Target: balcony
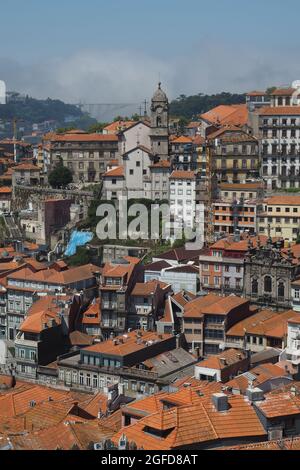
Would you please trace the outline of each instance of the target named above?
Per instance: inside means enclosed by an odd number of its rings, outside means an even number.
[[[152,306],[136,306],[136,313],[139,315],[147,315],[151,314],[152,310]]]
[[[121,322],[123,321],[107,320],[103,320],[100,324],[101,328],[106,328],[120,330],[124,330],[125,328],[125,321]]]
[[[117,309],[118,304],[117,303],[116,301],[102,301],[101,304],[102,309]]]

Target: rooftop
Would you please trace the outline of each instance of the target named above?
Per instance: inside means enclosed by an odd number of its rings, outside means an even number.
[[[184,309],[184,318],[190,318],[199,317],[205,315],[221,315],[225,316],[230,313],[234,309],[244,306],[249,305],[249,301],[240,297],[234,295],[226,297],[216,295],[212,294],[207,295],[193,300],[186,305]]]
[[[144,349],[156,343],[159,343],[172,338],[172,335],[164,334],[158,334],[154,332],[137,331],[133,331],[117,337],[116,338],[107,340],[103,342],[84,349],[84,351],[91,352],[95,352],[101,354],[111,354],[115,356],[126,356],[133,353]]]

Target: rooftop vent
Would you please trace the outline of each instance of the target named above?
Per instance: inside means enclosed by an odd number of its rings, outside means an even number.
[[[248,388],[246,391],[246,395],[251,403],[252,402],[260,401],[264,400],[264,392],[259,388]]]
[[[36,402],[33,400],[29,402],[30,409],[31,408],[32,408],[36,406]]]
[[[212,395],[212,401],[216,411],[221,412],[227,411],[229,408],[228,400],[228,396],[223,393],[217,393]]]

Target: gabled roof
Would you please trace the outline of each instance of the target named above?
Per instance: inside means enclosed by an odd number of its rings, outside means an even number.
[[[122,166],[117,166],[119,167],[110,170],[103,174],[103,178],[117,177],[121,177],[124,178],[124,167]]]
[[[122,428],[113,438],[113,442],[117,444],[121,436],[125,435],[129,442],[135,442],[138,448],[142,448],[145,450],[166,450],[180,448],[200,444],[210,444],[215,441],[234,438],[255,437],[265,437],[266,433],[255,412],[250,403],[240,396],[231,396],[228,398],[229,406],[228,412],[217,412],[214,407],[211,400],[204,397],[194,404],[188,405],[176,406],[167,410],[162,410],[145,417],[130,426]],[[157,436],[157,432],[163,433],[159,439]],[[154,434],[151,430],[155,430]]]
[[[102,354],[111,354],[115,356],[126,356],[132,353],[140,351],[150,346],[155,343],[159,343],[167,340],[173,337],[172,335],[166,334],[159,334],[154,332],[136,331],[131,332],[117,337],[116,338],[107,340],[84,349],[84,351],[97,353]]]
[[[258,387],[267,381],[276,378],[283,377],[287,377],[290,375],[283,369],[275,364],[269,363],[265,363],[251,369],[247,372],[237,376],[225,385],[239,391],[244,394],[249,387],[251,382],[253,387]]]
[[[283,115],[299,116],[300,114],[300,106],[280,106],[276,107],[268,107],[262,108],[259,112],[260,116],[285,116]]]
[[[214,108],[206,113],[199,116],[206,121],[211,124],[222,125],[230,125],[243,126],[247,124],[248,118],[248,109],[246,104],[241,104],[237,105],[221,105]]]
[[[159,287],[160,289],[164,290],[166,290],[171,287],[170,286],[169,284],[156,280],[152,280],[154,281],[149,281],[145,283],[136,283],[134,288],[131,294],[131,296],[147,296],[154,295]]]
[[[246,359],[248,354],[240,350],[233,349],[229,349],[217,355],[212,356],[207,359],[201,361],[196,365],[197,367],[206,368],[217,370],[222,370],[227,368],[234,364],[236,364]]]
[[[287,332],[287,321],[295,316],[295,312],[291,310],[283,312],[276,312],[269,310],[263,310],[247,318],[240,321],[227,331],[226,336],[244,337],[247,334],[252,334],[270,337],[283,338]]]
[[[189,318],[200,317],[204,315],[214,315],[214,314],[227,316],[226,315],[234,309],[244,306],[249,305],[249,300],[233,295],[227,297],[223,297],[216,295],[212,294],[208,294],[208,295],[198,298],[190,302],[185,306],[184,313],[184,318]]]
[[[196,177],[194,172],[192,171],[188,171],[176,170],[172,172],[169,178],[170,180],[173,179],[183,179],[194,180]]]

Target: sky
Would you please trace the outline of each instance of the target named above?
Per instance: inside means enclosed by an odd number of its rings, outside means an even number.
[[[5,80],[9,90],[16,90],[38,98],[59,98],[71,103],[137,103],[150,98],[160,79],[171,100],[182,94],[212,93],[224,91],[243,92],[275,85],[285,85],[300,77],[300,39],[299,30],[300,0],[217,0],[213,2],[199,0],[0,0],[0,79]]]

